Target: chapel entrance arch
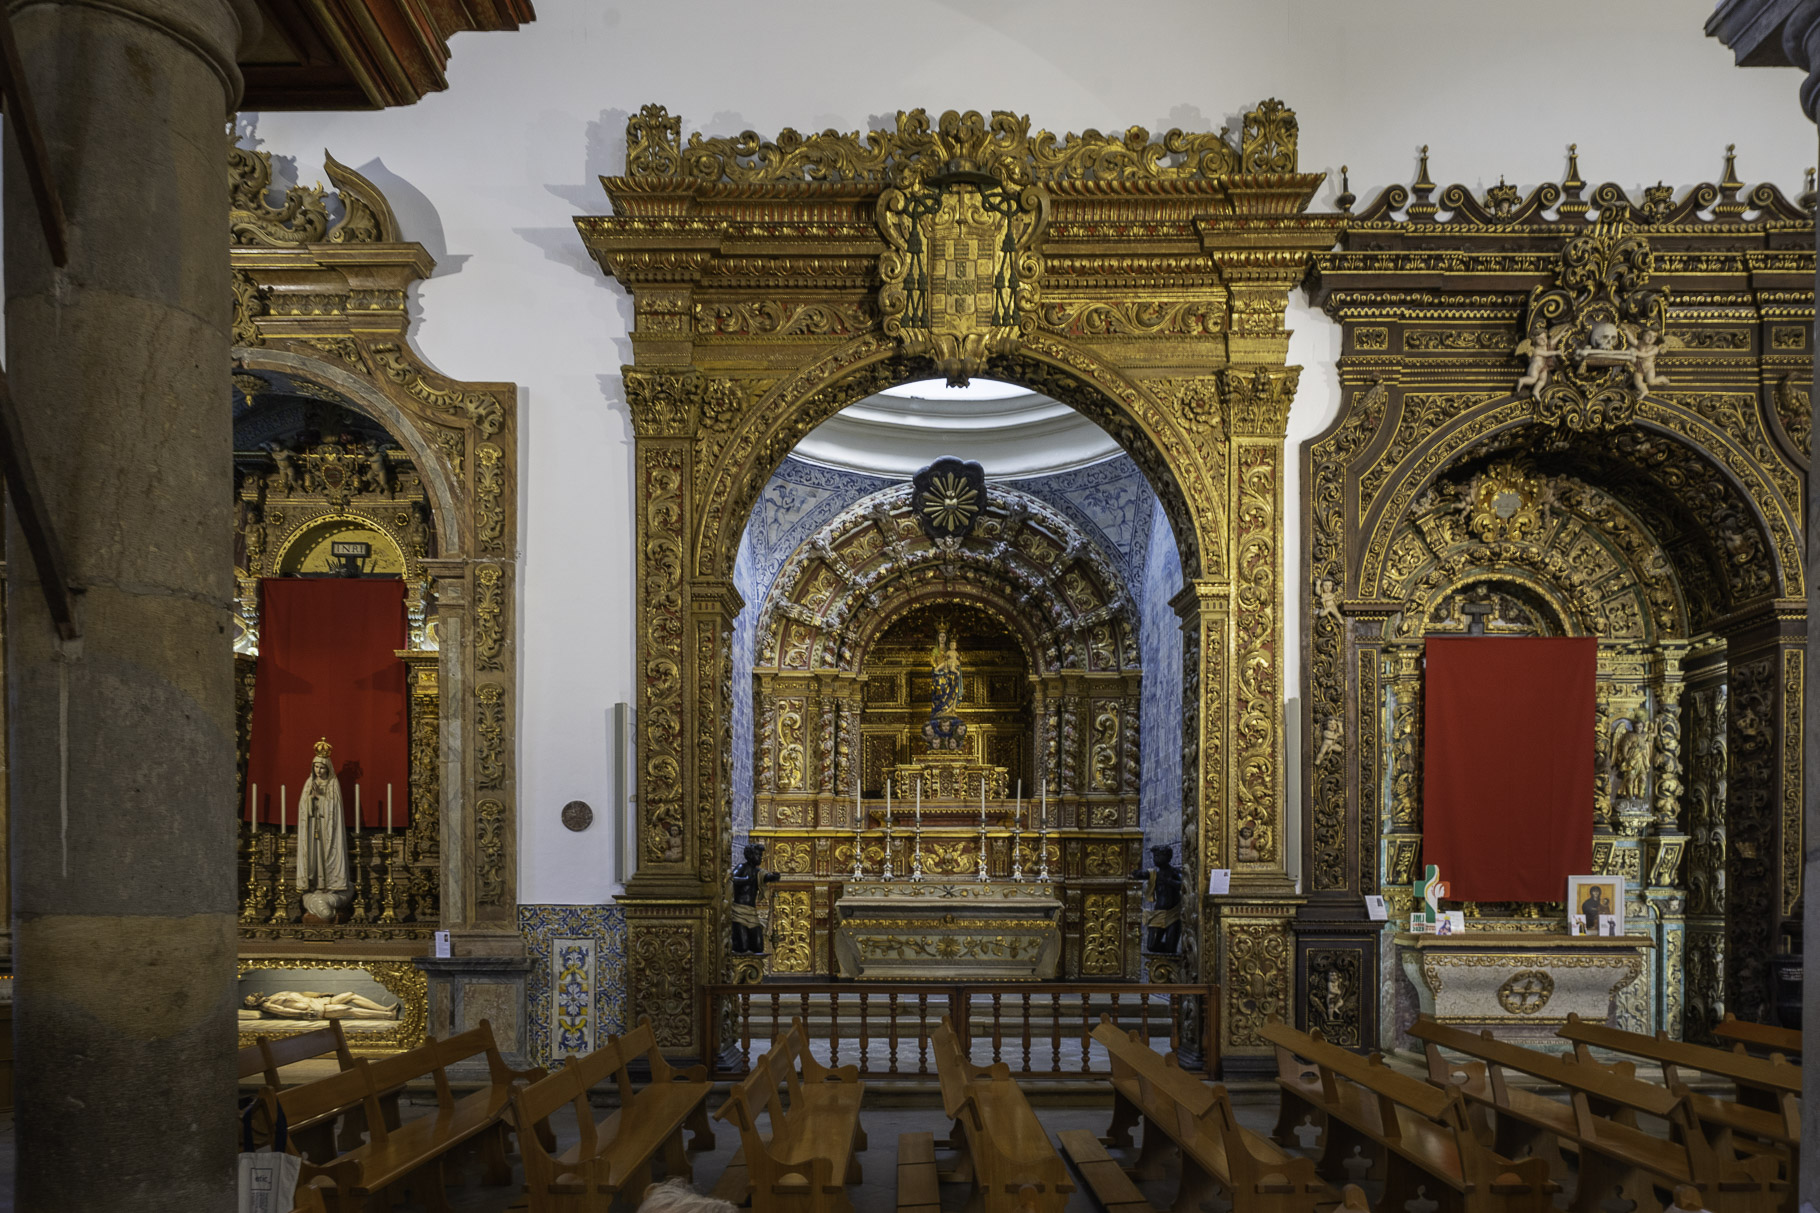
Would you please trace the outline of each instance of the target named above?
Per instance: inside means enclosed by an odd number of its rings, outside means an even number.
[[[1185,975],[1221,982],[1228,1062],[1265,1058],[1256,1028],[1291,1005],[1288,922],[1294,906],[1282,846],[1281,441],[1298,369],[1285,366],[1284,307],[1312,252],[1331,245],[1336,218],[1303,213],[1322,177],[1296,172],[1294,115],[1273,100],[1247,114],[1242,132],[1045,136],[1015,114],[900,114],[895,132],[682,139],[680,119],[649,105],[628,122],[627,173],[604,182],[616,213],[576,220],[593,255],[634,297],[633,363],[623,377],[634,431],[638,518],[639,868],[623,899],[628,931],[629,1015],[650,1014],[669,1050],[702,1053],[699,985],[726,973],[730,636],[740,602],[729,576],[741,529],[767,476],[813,426],[863,396],[930,372],[1010,380],[1072,405],[1107,430],[1140,464],[1165,506],[1182,553],[1186,587],[1173,603],[1184,625],[1184,869],[1198,888],[1208,867],[1233,868],[1233,890],[1213,934],[1203,930],[1203,898],[1184,902]],[[962,188],[990,188],[1017,200],[1002,224],[1000,294],[964,318],[918,301],[958,292],[951,248],[904,239],[919,200]]]

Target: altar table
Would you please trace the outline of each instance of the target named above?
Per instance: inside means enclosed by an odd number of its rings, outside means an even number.
[[[835,906],[834,956],[842,977],[864,980],[998,981],[1043,980],[1055,977],[1061,951],[1060,902],[1048,882],[866,881],[849,884]]]

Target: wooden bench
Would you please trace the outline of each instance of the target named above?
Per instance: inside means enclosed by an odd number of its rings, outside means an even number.
[[[940,1213],[939,1177],[936,1162],[933,1134],[928,1132],[901,1133],[898,1138],[896,1208],[898,1213]]]
[[[1672,1040],[1663,1032],[1652,1037],[1585,1021],[1572,1013],[1556,1033],[1574,1044],[1577,1055],[1588,1055],[1592,1047],[1652,1062],[1661,1067],[1664,1083],[1672,1087],[1681,1081],[1680,1070],[1696,1070],[1731,1081],[1737,1092],[1737,1102],[1769,1111],[1780,1111],[1785,1098],[1799,1102],[1802,1092],[1801,1068],[1780,1057],[1759,1058],[1740,1053]]]
[[[483,1020],[476,1029],[378,1060],[357,1059],[353,1067],[328,1078],[283,1091],[265,1090],[273,1115],[282,1106],[288,1122],[306,1122],[325,1113],[358,1105],[363,1109],[369,1130],[366,1142],[319,1166],[305,1160],[300,1182],[324,1176],[333,1186],[324,1193],[331,1213],[359,1213],[375,1195],[399,1185],[409,1186],[431,1209],[445,1208],[443,1161],[459,1149],[478,1147],[485,1166],[483,1182],[495,1185],[510,1183],[511,1171],[507,1162],[505,1113],[514,1085],[544,1077],[543,1069],[513,1070],[501,1058],[489,1023]],[[381,1107],[382,1096],[425,1076],[434,1080],[437,1102],[435,1113],[399,1123],[389,1123]],[[446,1069],[476,1057],[485,1057],[489,1081],[478,1089],[457,1099],[449,1085]]]
[[[985,1213],[1013,1213],[1017,1209],[1034,1209],[1046,1213],[1062,1213],[1075,1186],[1065,1165],[1004,1062],[986,1068],[973,1064],[946,1015],[931,1038],[945,1114],[959,1129],[950,1136],[963,1151],[963,1166],[957,1170],[957,1178],[970,1177],[982,1199]]]
[[[1288,1153],[1269,1140],[1239,1125],[1224,1085],[1210,1085],[1180,1069],[1172,1057],[1159,1055],[1138,1039],[1121,1031],[1104,1015],[1091,1035],[1106,1051],[1111,1063],[1114,1110],[1108,1137],[1116,1144],[1129,1144],[1131,1126],[1141,1117],[1144,1131],[1139,1160],[1139,1175],[1150,1176],[1161,1154],[1173,1147],[1181,1155],[1181,1184],[1174,1207],[1177,1213],[1194,1213],[1217,1186],[1233,1204],[1236,1213],[1311,1213],[1317,1205],[1336,1205],[1342,1196],[1318,1178],[1313,1160]]]
[[[328,1020],[323,1027],[303,1032],[262,1034],[255,1043],[240,1049],[241,1079],[263,1074],[265,1085],[278,1091],[288,1086],[281,1073],[285,1067],[304,1061],[333,1056],[342,1071],[353,1067],[354,1059],[340,1020]],[[288,1125],[287,1131],[299,1155],[318,1164],[358,1145],[365,1135],[365,1119],[359,1104],[349,1108],[335,1110],[309,1123]],[[381,1105],[391,1124],[396,1124],[399,1091],[391,1091],[382,1096]],[[337,1119],[341,1125],[339,1136],[333,1132]],[[262,1139],[269,1140],[269,1125]]]
[[[1099,1205],[1109,1213],[1154,1213],[1153,1208],[1122,1167],[1108,1153],[1098,1137],[1086,1129],[1063,1130],[1058,1135],[1064,1153],[1083,1177]]]
[[[1355,1149],[1384,1170],[1385,1190],[1380,1207],[1391,1212],[1424,1195],[1439,1204],[1441,1213],[1553,1213],[1552,1193],[1559,1191],[1543,1159],[1506,1160],[1478,1139],[1469,1120],[1463,1096],[1388,1068],[1378,1053],[1366,1058],[1329,1044],[1317,1033],[1304,1033],[1275,1021],[1262,1026],[1259,1033],[1275,1047],[1278,1065],[1277,1083],[1286,1103],[1279,1125],[1300,1123],[1287,1119],[1292,1109],[1307,1109],[1325,1122],[1322,1168],[1329,1178],[1344,1178],[1341,1167]]]
[[[639,1198],[652,1181],[652,1160],[662,1153],[667,1175],[694,1179],[686,1150],[711,1149],[715,1142],[704,1110],[711,1088],[702,1065],[680,1072],[669,1065],[659,1049],[648,1017],[635,1030],[582,1057],[572,1057],[557,1072],[512,1092],[512,1123],[518,1130],[529,1208],[535,1213],[606,1213],[621,1191]],[[577,1129],[577,1143],[558,1153],[550,1117],[565,1105],[573,1108]],[[617,1085],[620,1106],[596,1123],[590,1106],[590,1091],[611,1079]],[[648,1061],[651,1079],[635,1092],[628,1067],[641,1057]],[[692,1132],[686,1147],[682,1133],[685,1127]]]
[[[1714,1034],[1722,1039],[1730,1040],[1752,1051],[1781,1054],[1796,1059],[1802,1054],[1802,1037],[1799,1031],[1737,1019],[1728,1011],[1720,1023],[1713,1028]]]
[[[852,1213],[845,1185],[861,1183],[861,1168],[855,1155],[867,1146],[859,1115],[864,1088],[853,1065],[831,1071],[810,1056],[807,1028],[799,1017],[743,1079],[735,1085],[715,1118],[731,1121],[738,1129],[752,1207],[758,1213]],[[769,1113],[770,1137],[760,1133],[759,1117]]]
[[[1590,1057],[1564,1058],[1478,1035],[1420,1016],[1407,1034],[1425,1042],[1431,1081],[1496,1111],[1495,1148],[1504,1152],[1535,1143],[1536,1134],[1545,1134],[1579,1153],[1578,1179],[1572,1207],[1580,1213],[1597,1213],[1614,1193],[1649,1213],[1673,1204],[1677,1188],[1692,1187],[1712,1213],[1768,1213],[1779,1201],[1776,1167],[1767,1160],[1738,1161],[1729,1148],[1716,1149],[1693,1114],[1685,1087],[1670,1089],[1637,1079],[1624,1068],[1602,1065]],[[1510,1086],[1504,1075],[1507,1070],[1530,1075],[1567,1092],[1568,1103]],[[1481,1063],[1458,1072],[1441,1054],[1443,1047]],[[1659,1136],[1638,1126],[1639,1115],[1664,1121],[1668,1136]]]

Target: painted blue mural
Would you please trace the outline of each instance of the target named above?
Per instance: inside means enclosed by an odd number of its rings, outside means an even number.
[[[1148,846],[1179,841],[1181,830],[1181,790],[1182,742],[1180,725],[1182,685],[1182,638],[1180,621],[1169,603],[1184,585],[1178,549],[1162,506],[1153,500],[1148,545],[1148,559],[1141,582],[1140,653],[1144,671],[1140,715],[1141,762],[1140,819]]]

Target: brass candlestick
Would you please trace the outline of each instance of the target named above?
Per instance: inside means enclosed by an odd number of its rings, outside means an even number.
[[[369,913],[369,905],[367,895],[371,882],[371,846],[368,847],[367,862],[362,861],[360,842],[360,834],[355,834],[353,850],[356,868],[355,877],[355,895],[350,917],[351,921],[361,923],[368,921]]]
[[[246,893],[240,916],[240,923],[252,925],[260,923],[265,897],[268,887],[262,878],[260,855],[260,839],[256,823],[249,826],[247,847],[248,869]]]
[[[292,903],[296,896],[291,864],[287,862],[286,835],[281,832],[274,845],[277,878],[275,882],[271,921],[275,923],[289,923],[295,921],[292,911]]]
[[[395,835],[387,835],[386,860],[383,906],[378,922],[383,925],[395,924],[398,920],[397,915],[397,890],[396,873],[397,861]]]

